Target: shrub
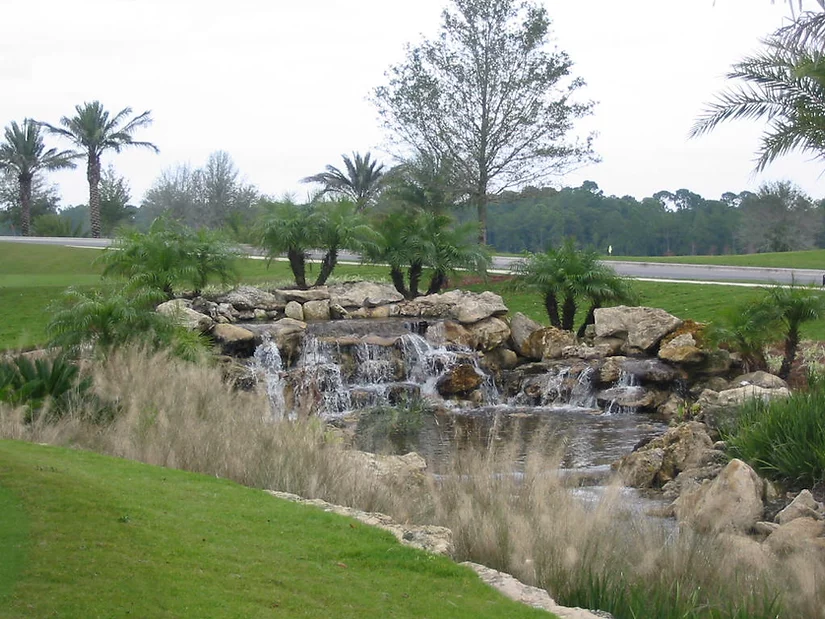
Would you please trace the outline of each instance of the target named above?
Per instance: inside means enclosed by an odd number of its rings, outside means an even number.
[[[26,420],[30,421],[35,414],[46,407],[50,419],[59,418],[67,409],[73,398],[84,396],[91,384],[91,378],[79,378],[79,367],[61,356],[51,359],[37,359],[33,361],[25,356],[20,356],[10,361],[0,362],[0,402],[5,402],[14,406],[24,406],[27,410]]]
[[[825,479],[825,382],[818,380],[808,392],[796,392],[787,399],[767,402],[757,399],[746,402],[723,429],[723,435],[733,454],[748,462],[761,472],[773,478],[809,485]]]

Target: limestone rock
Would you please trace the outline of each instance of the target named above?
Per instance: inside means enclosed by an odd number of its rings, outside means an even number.
[[[825,519],[825,513],[823,513],[823,505],[817,502],[809,490],[805,489],[798,494],[791,503],[778,513],[774,520],[781,525],[786,524],[798,518],[811,518],[815,520],[821,520]]]
[[[306,322],[315,321],[325,321],[330,319],[330,300],[317,300],[315,301],[308,301],[303,304],[303,309],[304,319]]]
[[[291,319],[299,321],[304,321],[304,317],[303,308],[301,304],[296,301],[289,301],[286,305],[284,312],[285,316]]]
[[[626,485],[631,487],[644,488],[653,487],[657,476],[664,462],[665,452],[663,448],[651,448],[632,452],[620,460],[617,467],[617,471]]]
[[[493,349],[501,345],[509,339],[511,333],[510,328],[503,320],[492,316],[466,326],[474,341],[474,348],[485,352]]]
[[[559,606],[549,595],[546,590],[524,584],[509,574],[478,564],[464,561],[461,565],[468,567],[477,573],[482,581],[486,584],[497,590],[505,596],[511,599],[531,607],[544,610],[555,615],[561,619],[599,619],[605,617],[601,613],[597,615],[588,610]]]
[[[392,314],[394,305],[382,305],[375,307],[362,307],[349,311],[349,318],[382,319],[389,318]],[[330,305],[332,314],[332,307],[343,307],[336,304],[337,305]]]
[[[811,518],[801,517],[790,521],[782,525],[767,537],[765,545],[776,554],[781,555],[787,554],[808,549],[817,549],[825,555],[825,522]]]
[[[277,345],[284,360],[290,362],[297,357],[298,353],[303,341],[304,333],[307,327],[306,323],[289,318],[284,318],[274,323],[267,325],[261,327],[262,333],[267,333]]]
[[[398,303],[394,309],[394,315],[406,317],[445,318],[457,320],[463,324],[471,324],[494,315],[503,315],[508,311],[500,296],[488,291],[479,294],[465,291],[455,290],[444,293],[422,296],[410,301]]]
[[[330,303],[329,310],[330,308],[330,318],[334,320],[341,320],[350,318],[349,312],[345,308],[338,304]],[[389,310],[387,310],[387,318],[389,315]]]
[[[340,283],[329,287],[329,295],[330,303],[339,305],[345,308],[362,307],[376,307],[399,302],[405,298],[391,285],[387,284],[362,281]]]
[[[455,321],[449,320],[444,320],[430,325],[425,334],[425,339],[431,344],[435,346],[444,346],[451,344],[459,347],[471,349],[475,347],[476,340],[474,334],[466,327]]]
[[[329,289],[325,286],[318,287],[305,290],[299,289],[283,289],[276,292],[283,297],[285,303],[289,301],[295,301],[302,304],[311,301],[321,301],[330,299],[330,294]]]
[[[728,350],[716,349],[709,351],[705,351],[705,359],[695,367],[690,369],[698,375],[711,376],[726,375],[730,370],[733,363],[733,358]]]
[[[598,379],[601,384],[612,384],[619,380],[622,370],[623,364],[626,358],[621,356],[616,356],[605,359],[599,370]]]
[[[694,490],[684,494],[676,501],[676,513],[679,521],[687,523],[700,531],[719,531],[728,530],[745,533],[751,529],[762,517],[764,508],[762,503],[763,483],[761,479],[747,464],[735,458],[729,462],[716,479],[711,482],[706,482]]]
[[[424,483],[427,466],[426,460],[416,452],[410,452],[404,455],[382,455],[354,450],[344,451],[344,456],[355,461],[371,474],[385,482],[405,486],[419,485]]]
[[[516,353],[508,348],[501,346],[487,352],[484,356],[484,361],[487,367],[495,371],[515,369],[518,363],[518,357]]]
[[[483,378],[475,369],[472,365],[466,364],[460,364],[446,372],[437,382],[436,389],[442,396],[446,397],[460,395],[465,395],[477,388],[482,384]]]
[[[731,408],[741,406],[746,400],[758,398],[767,401],[775,399],[786,398],[790,396],[790,392],[786,387],[774,388],[768,389],[754,385],[747,386],[728,389],[718,393],[717,405],[726,408]]]
[[[244,328],[235,325],[227,324],[217,324],[212,331],[212,336],[219,345],[224,355],[225,354],[236,356],[251,356],[254,352],[256,345],[256,341],[255,334]]]
[[[227,303],[233,306],[237,311],[251,311],[257,308],[265,310],[280,310],[284,309],[286,302],[283,297],[275,295],[251,286],[240,286],[217,298],[217,303]]]
[[[787,382],[775,375],[762,371],[758,371],[739,376],[731,381],[731,387],[743,387],[751,385],[766,389],[788,389]]]
[[[489,291],[485,291],[479,294],[465,294],[461,300],[457,304],[456,319],[463,324],[472,324],[493,316],[506,314],[508,310],[502,299],[502,297]]]
[[[644,352],[652,350],[664,337],[682,324],[682,320],[658,308],[617,306],[619,307],[601,308],[595,310],[595,326],[597,338],[612,337],[621,337],[626,340],[626,349],[630,352]]]
[[[703,350],[697,346],[695,339],[690,333],[683,333],[661,345],[658,353],[658,357],[663,360],[675,363],[691,365],[700,363],[704,361],[706,356]]]
[[[526,357],[530,356],[526,345],[529,337],[532,333],[542,328],[542,325],[519,312],[515,312],[510,320],[511,338],[514,349],[519,355]]]
[[[191,309],[190,303],[182,299],[173,299],[157,306],[156,311],[161,314],[168,316],[175,322],[181,326],[192,331],[196,331],[206,332],[213,328],[215,321],[209,316]]]
[[[676,368],[655,358],[645,359],[639,359],[629,358],[624,360],[621,366],[621,370],[627,374],[631,374],[641,381],[645,383],[670,384],[677,380],[685,378],[685,374]]]
[[[557,359],[562,357],[564,349],[575,344],[576,340],[575,336],[572,332],[566,331],[552,327],[546,327],[533,332],[528,338],[525,344],[525,351],[528,358],[539,360],[546,359]]]

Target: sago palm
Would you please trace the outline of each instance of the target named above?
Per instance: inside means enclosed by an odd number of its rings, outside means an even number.
[[[364,156],[356,152],[351,158],[346,155],[342,156],[345,166],[343,170],[327,164],[325,172],[304,178],[301,182],[310,183],[317,183],[323,185],[322,194],[330,193],[336,195],[347,197],[354,201],[359,212],[364,210],[377,196],[381,189],[384,166],[372,158],[369,152]]]
[[[266,203],[262,204],[263,212],[258,228],[258,246],[264,250],[270,262],[285,252],[296,284],[301,289],[308,288],[306,277],[306,253],[317,245],[317,232],[313,216],[313,207],[308,205],[298,205],[288,200],[280,202]]]
[[[319,286],[324,285],[337,264],[339,252],[345,250],[360,251],[373,238],[375,234],[362,215],[358,213],[356,204],[344,198],[333,202],[322,202],[315,205],[311,217],[310,226],[314,231],[318,247],[325,252],[321,262],[320,270],[314,285]]]
[[[711,131],[721,124],[731,120],[742,119],[764,120],[769,124],[762,136],[757,162],[757,170],[761,170],[777,158],[796,150],[810,153],[821,159],[825,159],[825,58],[821,35],[811,39],[795,40],[776,34],[765,42],[765,50],[734,65],[726,77],[743,83],[722,92],[697,121],[691,130],[691,136],[698,136]]]
[[[118,153],[125,147],[143,147],[158,152],[158,148],[150,142],[135,140],[133,136],[136,131],[146,127],[152,123],[149,110],[131,118],[133,111],[128,106],[112,116],[98,100],[75,106],[75,116],[61,118],[58,126],[42,123],[50,132],[68,139],[84,152],[87,158],[87,178],[89,186],[89,206],[92,237],[99,238],[101,234],[100,202],[99,185],[101,177],[101,157],[104,152],[111,150]]]
[[[27,118],[20,126],[17,122],[12,122],[5,128],[4,140],[0,145],[0,171],[7,170],[17,177],[21,213],[21,230],[24,237],[31,233],[31,218],[32,184],[36,173],[40,171],[48,171],[75,167],[74,161],[79,155],[72,151],[59,151],[53,148],[46,149],[39,125]]]
[[[787,379],[791,371],[799,345],[800,337],[800,331],[802,324],[821,319],[825,314],[825,297],[820,289],[793,284],[789,286],[776,286],[768,289],[763,302],[768,312],[774,316],[784,330],[784,355],[779,374],[782,379]]]

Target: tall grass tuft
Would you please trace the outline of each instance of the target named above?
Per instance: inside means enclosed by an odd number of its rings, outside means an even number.
[[[229,478],[250,486],[275,489],[367,510],[388,513],[397,520],[451,527],[458,559],[468,559],[510,572],[525,582],[545,588],[560,602],[610,611],[617,619],[723,618],[728,619],[790,617],[817,619],[825,618],[825,568],[822,557],[799,553],[780,558],[769,554],[754,540],[721,534],[711,538],[675,528],[628,510],[620,488],[609,488],[599,501],[585,501],[567,486],[547,448],[533,448],[520,471],[515,475],[513,463],[521,446],[511,443],[478,450],[463,446],[442,476],[420,484],[397,484],[372,476],[357,459],[348,457],[342,442],[321,423],[271,423],[265,393],[235,393],[220,380],[219,370],[183,362],[161,353],[135,349],[114,351],[105,362],[92,361],[87,368],[96,396],[118,410],[112,422],[102,423],[83,402],[54,424],[39,419],[26,424],[23,410],[0,406],[0,436],[85,448],[127,458]]]
[[[825,379],[812,379],[809,391],[796,391],[788,399],[766,402],[756,398],[746,402],[723,429],[724,437],[734,454],[753,465],[759,471],[773,478],[786,480],[798,484],[812,485],[825,479]]]

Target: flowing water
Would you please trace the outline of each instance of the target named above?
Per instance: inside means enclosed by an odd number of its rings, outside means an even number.
[[[523,446],[515,455],[516,474],[529,449],[544,449],[549,455],[561,452],[562,474],[570,476],[574,483],[590,487],[586,492],[597,493],[610,473],[610,464],[631,451],[636,444],[663,432],[667,425],[618,402],[632,400],[637,386],[634,375],[622,374],[614,386],[600,393],[599,400],[608,403],[599,409],[593,384],[594,368],[559,367],[529,378],[522,390],[509,397],[502,396],[494,380],[481,369],[477,352],[435,345],[426,339],[426,322],[357,320],[311,324],[305,336],[300,356],[292,367],[285,367],[275,344],[266,340],[255,353],[255,363],[265,378],[274,419],[315,415],[341,423],[354,417],[353,412],[379,406],[390,406],[423,399],[437,403],[437,413],[421,415],[421,428],[395,436],[356,429],[356,448],[394,453],[419,452],[437,474],[454,452],[470,445],[488,447],[514,439]],[[443,400],[438,394],[438,381],[458,365],[469,365],[481,381],[473,402]]]

